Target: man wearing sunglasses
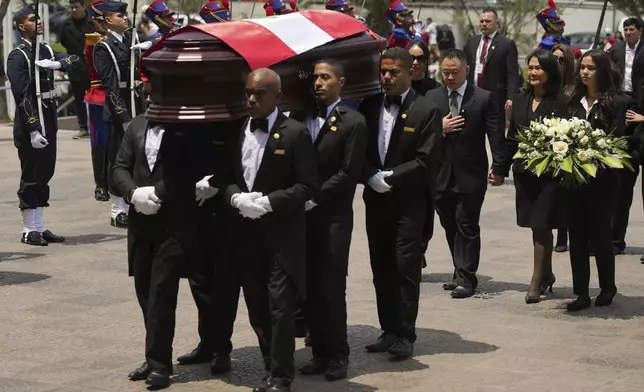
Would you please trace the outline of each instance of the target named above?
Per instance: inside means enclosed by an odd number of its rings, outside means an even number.
[[[46,246],[50,243],[64,242],[64,238],[54,234],[45,228],[43,221],[43,208],[49,206],[50,189],[48,183],[53,176],[56,161],[57,119],[54,84],[54,70],[68,71],[80,62],[78,56],[56,53],[47,43],[40,43],[34,65],[32,59],[37,34],[42,34],[43,30],[42,22],[37,19],[34,5],[30,4],[19,10],[14,16],[14,23],[21,37],[20,45],[11,52],[7,61],[7,75],[10,81],[12,92],[16,105],[14,128],[14,143],[18,150],[18,155],[21,165],[21,178],[18,192],[19,206],[23,216],[24,226],[21,242],[29,245]],[[39,67],[39,79],[40,97],[37,97],[35,67]]]

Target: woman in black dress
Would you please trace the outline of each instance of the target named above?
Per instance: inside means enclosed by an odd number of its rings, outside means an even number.
[[[538,177],[528,170],[518,161],[513,163],[513,157],[518,149],[517,130],[528,127],[531,121],[552,117],[567,118],[568,114],[566,109],[567,97],[562,93],[561,78],[557,60],[551,52],[543,50],[537,50],[527,57],[528,69],[528,81],[524,92],[516,96],[513,100],[512,110],[506,143],[506,155],[503,169],[507,176],[512,165],[516,194],[517,224],[521,227],[531,228],[534,248],[534,268],[530,286],[525,298],[526,303],[538,303],[541,296],[549,286],[551,291],[556,278],[552,272],[553,230],[564,227],[562,203],[565,195],[564,191],[553,178],[546,175]]]
[[[417,94],[424,95],[429,91],[435,89],[438,85],[436,81],[428,76],[428,63],[430,56],[430,51],[427,45],[424,41],[413,41],[408,50],[413,58],[412,71],[411,73],[412,77],[412,87]]]
[[[588,184],[570,191],[570,201],[568,211],[571,263],[573,278],[573,291],[579,297],[567,305],[568,311],[576,311],[589,307],[591,303],[589,292],[590,268],[590,246],[594,252],[601,291],[595,301],[595,306],[605,306],[610,305],[617,291],[615,283],[615,259],[612,241],[611,218],[615,203],[615,191],[619,185],[618,169],[600,169],[595,177]],[[634,108],[635,104],[630,96],[618,92],[619,76],[612,71],[608,55],[601,50],[590,50],[581,57],[579,76],[575,91],[568,105],[572,116],[588,120],[594,129],[600,129],[611,135],[632,137],[633,131],[632,126],[626,126],[626,112]]]

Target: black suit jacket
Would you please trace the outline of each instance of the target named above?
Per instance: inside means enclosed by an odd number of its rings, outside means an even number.
[[[524,166],[518,162],[514,162],[513,156],[515,155],[518,149],[518,142],[516,138],[518,130],[529,127],[530,123],[529,117],[529,110],[531,110],[532,95],[528,93],[520,93],[513,100],[511,116],[505,141],[505,155],[502,166],[500,165],[498,174],[508,177],[510,169],[520,173],[525,172]],[[562,93],[556,96],[550,96],[544,99],[539,105],[539,111],[547,118],[555,117],[564,118],[569,118],[570,114],[567,107],[568,97]]]
[[[437,186],[438,191],[449,190],[450,186],[455,186],[455,190],[462,193],[470,193],[485,192],[487,185],[487,177],[489,165],[485,139],[487,134],[491,149],[493,160],[493,170],[497,173],[504,157],[504,132],[498,125],[499,117],[499,108],[489,92],[467,83],[459,114],[465,118],[465,125],[462,131],[446,134],[443,145],[445,158],[438,175]],[[447,87],[441,87],[429,92],[426,96],[429,100],[437,104],[444,118],[450,113],[448,91]]]
[[[377,95],[365,98],[360,106],[360,112],[364,115],[369,133],[368,138],[366,158],[363,171],[363,180],[365,184],[374,175],[380,170],[393,170],[393,174],[386,178],[386,182],[393,187],[391,192],[403,194],[409,191],[425,191],[434,187],[437,172],[439,166],[443,159],[443,152],[442,119],[438,107],[424,97],[417,94],[411,87],[403,102],[394,125],[384,164],[381,163],[378,147],[378,137],[380,129],[380,119],[383,108],[384,94]],[[365,194],[372,192],[371,188],[367,186]]]
[[[644,43],[641,42],[638,46],[633,64],[631,78],[634,98],[637,103],[638,99],[641,95],[640,86],[643,80],[644,74],[644,57],[642,49],[644,47]],[[625,73],[626,49],[627,41],[616,42],[611,48],[609,54],[610,58],[618,66],[621,76],[619,87],[621,89]]]
[[[66,54],[75,55],[79,57],[79,66],[68,73],[70,81],[84,81],[89,85],[89,77],[85,54],[85,34],[97,32],[94,24],[87,13],[82,22],[76,21],[71,16],[64,21],[60,28],[59,42],[66,50]],[[81,24],[80,29],[75,26],[77,22]]]
[[[351,208],[357,184],[361,178],[367,143],[367,130],[364,117],[358,112],[340,103],[333,110],[320,130],[314,143],[317,153],[319,176],[322,183],[320,191],[315,200],[319,208],[327,210],[344,210]],[[303,111],[290,114],[291,118],[304,122],[307,117],[307,113]]]
[[[229,203],[232,196],[237,193],[248,192],[260,192],[268,197],[273,211],[256,220],[245,219],[239,214],[232,214],[231,230],[240,230],[237,235],[243,235],[244,225],[255,225],[266,236],[258,241],[270,248],[263,250],[272,254],[297,285],[300,295],[305,296],[306,279],[305,268],[306,253],[305,248],[305,216],[304,205],[306,201],[317,197],[319,189],[319,181],[315,150],[305,126],[280,112],[269,134],[261,163],[252,189],[248,189],[243,176],[241,151],[245,135],[244,131],[249,120],[244,121],[238,132],[234,132],[228,144],[228,160],[225,174],[214,176],[210,181],[224,191],[225,200]]]
[[[484,89],[491,92],[498,105],[512,99],[519,92],[521,79],[518,62],[518,53],[516,45],[513,41],[501,35],[497,33],[488,47],[486,64],[484,70],[485,79],[484,82]],[[468,39],[465,45],[464,49],[470,69],[468,76],[468,82],[474,85],[474,77],[476,61],[476,56],[479,44],[481,41],[481,35],[477,35]],[[499,108],[503,111],[503,107]]]

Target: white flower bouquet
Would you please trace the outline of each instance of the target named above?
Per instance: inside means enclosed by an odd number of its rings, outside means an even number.
[[[532,121],[529,127],[518,131],[516,138],[518,142],[518,150],[513,158],[522,161],[526,169],[538,176],[548,174],[554,177],[565,187],[575,187],[588,183],[590,179],[596,177],[598,169],[605,168],[628,168],[634,170],[629,160],[630,156],[626,151],[629,141],[624,137],[615,137],[600,129],[593,129],[588,121],[576,117],[569,120],[560,118],[547,118],[540,121]]]

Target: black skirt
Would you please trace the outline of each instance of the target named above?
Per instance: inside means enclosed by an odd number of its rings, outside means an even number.
[[[518,226],[535,229],[557,229],[566,227],[565,194],[565,189],[560,186],[554,179],[549,176],[545,176],[538,177],[530,171],[521,172],[515,171],[513,173],[516,192],[516,204],[517,222]]]

